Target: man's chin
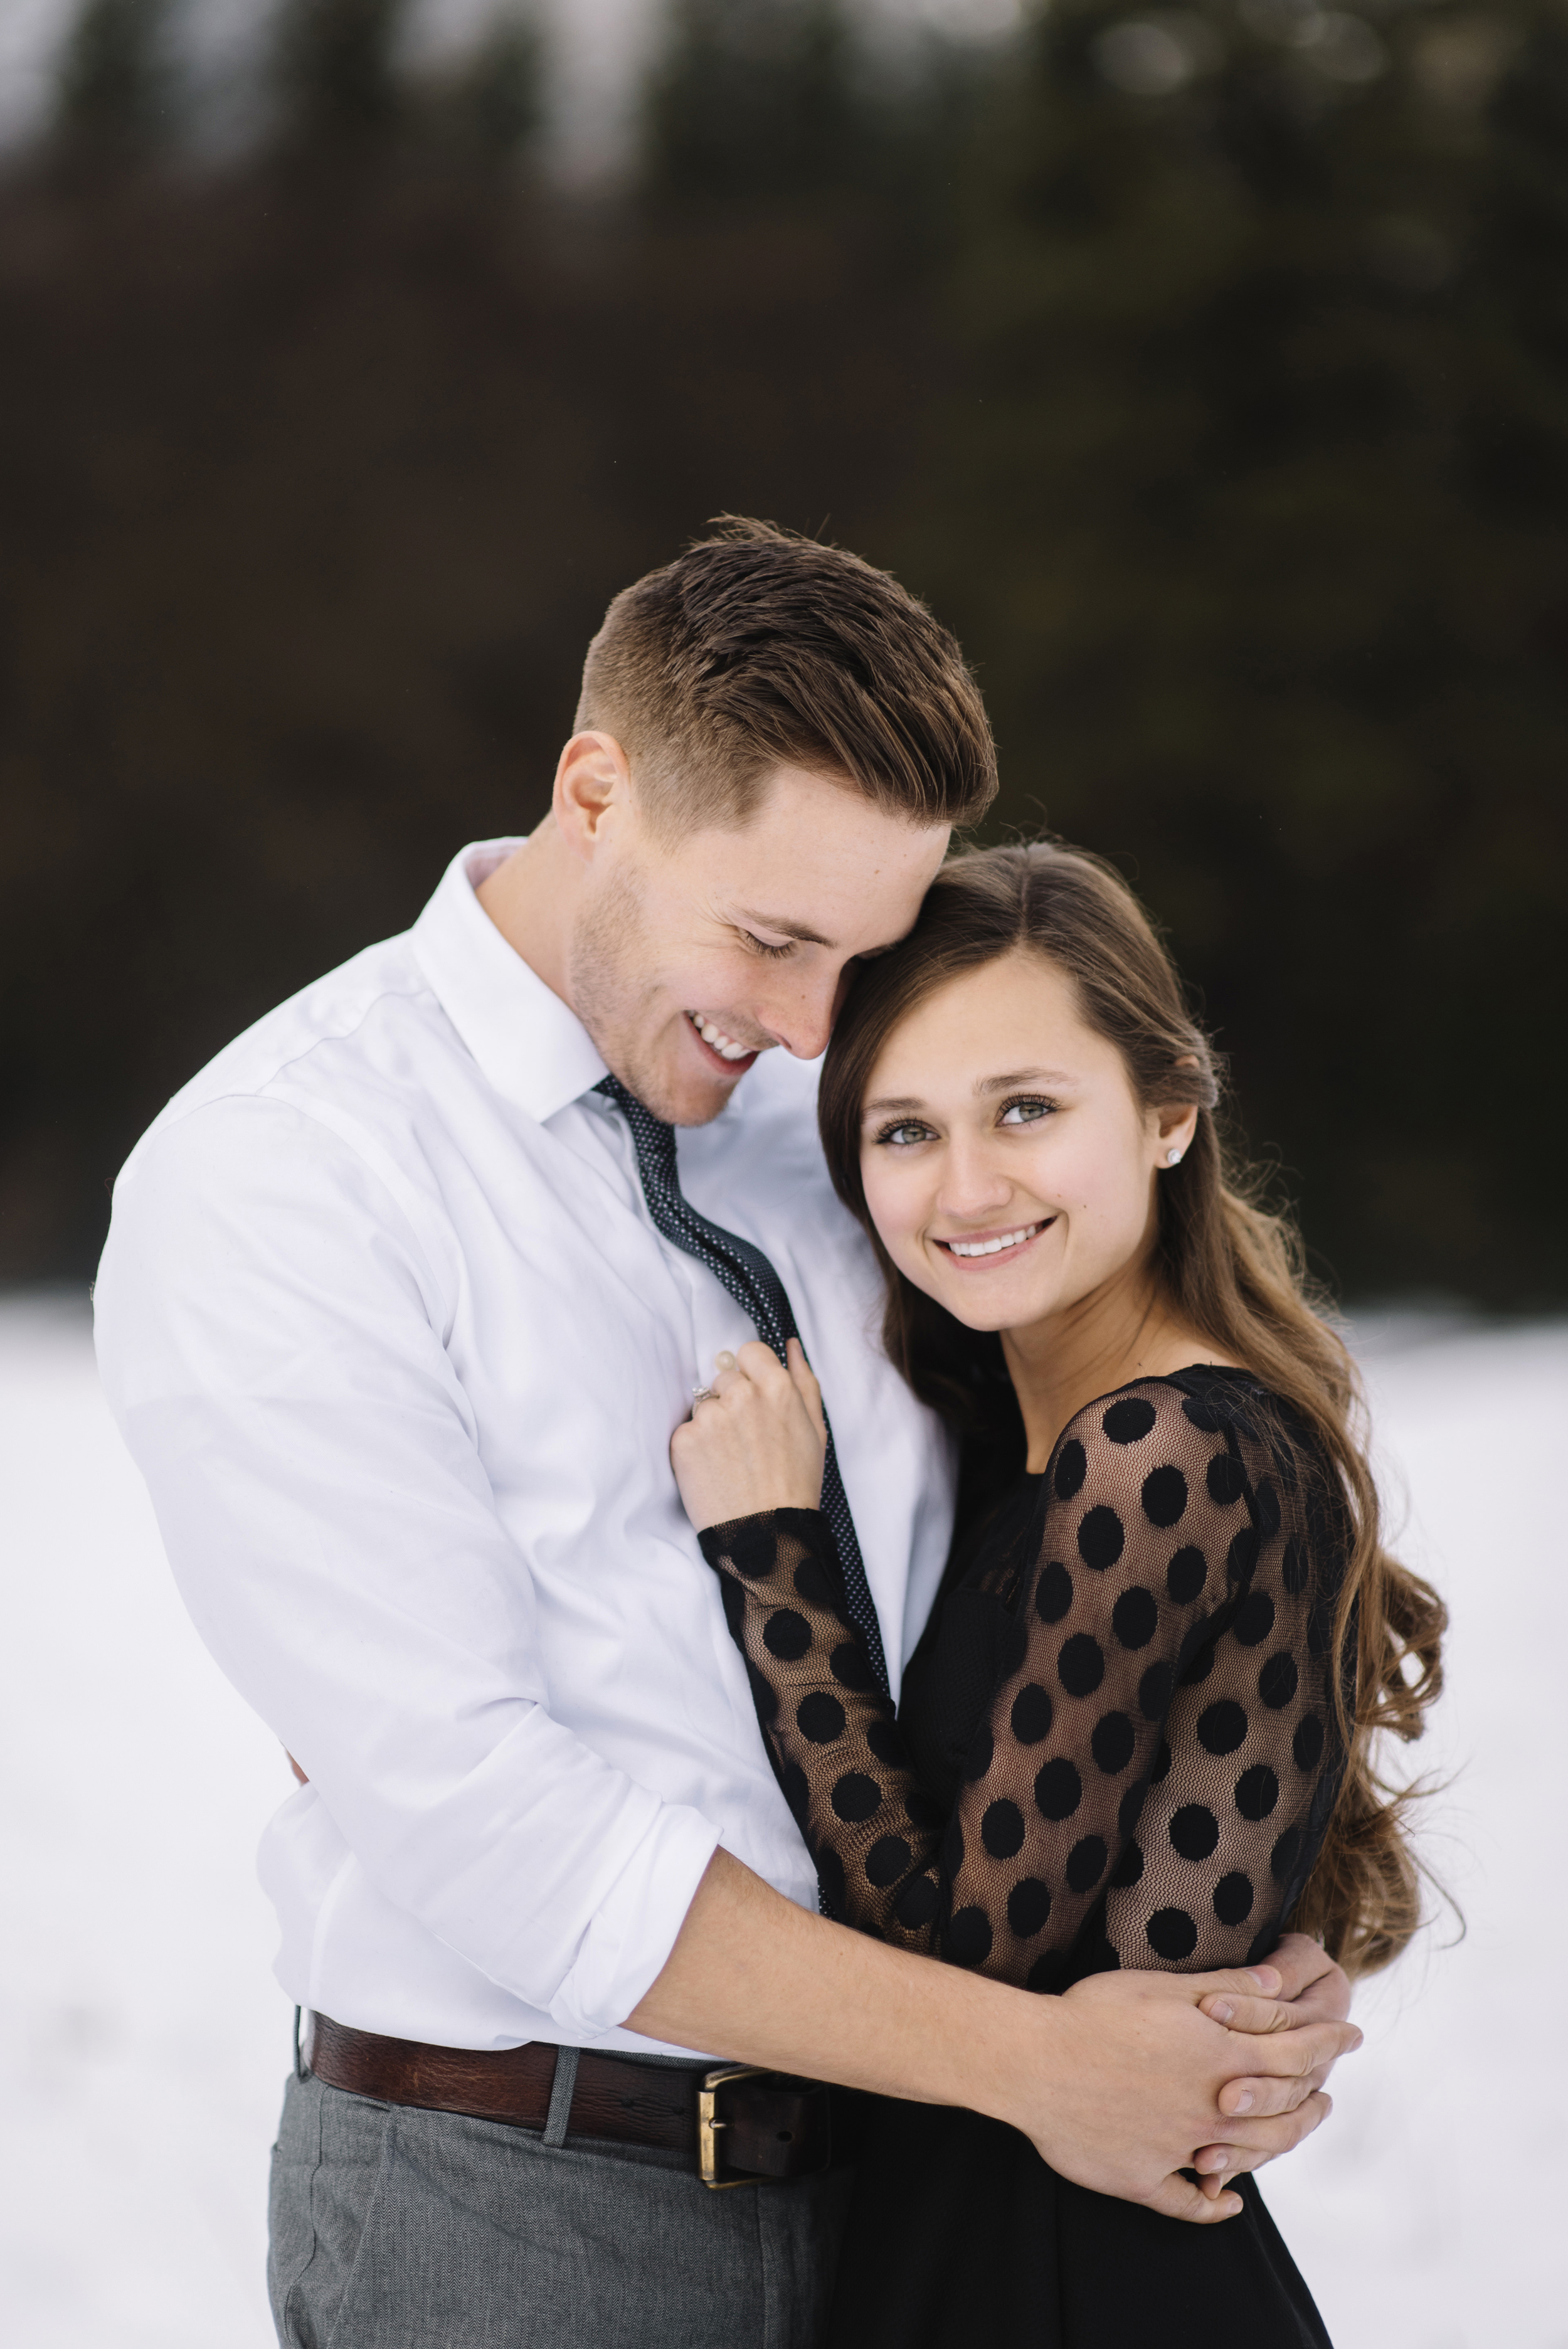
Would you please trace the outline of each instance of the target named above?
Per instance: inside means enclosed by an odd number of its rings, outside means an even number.
[[[711,1122],[726,1108],[751,1061],[736,1075],[727,1080],[688,1072],[662,1072],[641,1099],[668,1123],[678,1126],[700,1126]]]
[[[676,1050],[650,1060],[636,1071],[616,1071],[639,1100],[665,1123],[678,1126],[702,1126],[722,1112],[755,1059],[748,1059],[733,1071],[703,1066],[695,1056],[677,1045]]]

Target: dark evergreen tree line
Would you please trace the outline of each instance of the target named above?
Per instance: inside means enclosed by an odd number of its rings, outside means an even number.
[[[1568,36],[1544,5],[1317,7],[1309,0],[1231,0],[1150,11],[1060,0],[1008,45],[878,47],[833,0],[678,0],[644,96],[636,167],[618,191],[567,195],[533,168],[548,63],[524,15],[438,74],[408,66],[398,0],[285,0],[262,54],[250,143],[204,157],[175,13],[159,0],[92,0],[64,57],[56,125],[0,190],[0,890],[5,913],[0,1269],[12,1278],[85,1268],[103,1225],[103,1180],[160,1099],[249,1015],[414,911],[460,836],[526,827],[541,808],[584,642],[609,593],[725,507],[766,512],[888,561],[955,623],[980,670],[1004,745],[1002,829],[1047,823],[1121,861],[1167,924],[1233,1060],[1252,1140],[1276,1154],[1324,1260],[1357,1291],[1427,1288],[1530,1307],[1568,1292],[1568,1255],[1550,1204],[1563,1115],[1538,1072],[1564,1009],[1568,717]]]

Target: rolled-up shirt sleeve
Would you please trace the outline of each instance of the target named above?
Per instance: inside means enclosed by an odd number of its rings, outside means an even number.
[[[372,1886],[485,1975],[552,2019],[565,2035],[590,2037],[622,2023],[661,1970],[719,1836],[701,1813],[640,1785],[550,1715],[528,1556],[498,1515],[472,1412],[446,1346],[454,1269],[435,1260],[393,1169],[315,1116],[273,1098],[218,1098],[152,1131],[120,1180],[96,1300],[98,1359],[111,1408],[150,1487],[173,1574],[200,1631],[228,1678],[294,1755]]]

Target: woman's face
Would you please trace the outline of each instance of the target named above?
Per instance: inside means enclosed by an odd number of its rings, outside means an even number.
[[[1124,1276],[1139,1277],[1153,1240],[1157,1172],[1171,1148],[1186,1148],[1197,1121],[1194,1110],[1144,1111],[1136,1100],[1119,1051],[1084,1024],[1070,979],[1039,956],[1017,952],[953,981],[926,999],[890,1037],[871,1074],[861,1124],[861,1168],[869,1212],[892,1260],[911,1281],[974,1329],[1016,1330],[1072,1309]]]

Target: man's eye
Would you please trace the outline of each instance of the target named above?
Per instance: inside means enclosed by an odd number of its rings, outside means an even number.
[[[743,929],[739,934],[749,947],[763,957],[776,958],[786,957],[793,951],[794,941],[788,941],[782,944],[771,944]]]
[[[1055,1112],[1055,1103],[1040,1100],[1023,1100],[1009,1102],[1003,1112],[999,1122],[1005,1124],[1022,1125],[1038,1122]]]

